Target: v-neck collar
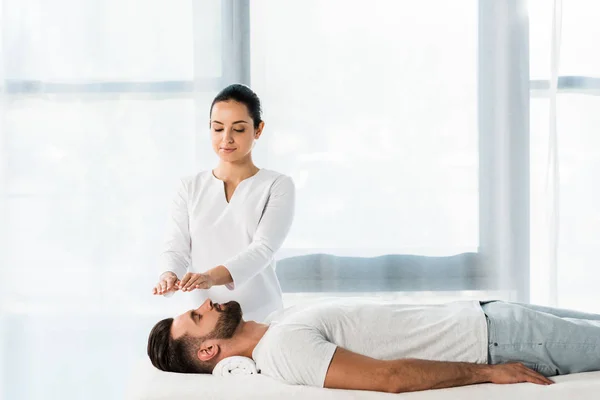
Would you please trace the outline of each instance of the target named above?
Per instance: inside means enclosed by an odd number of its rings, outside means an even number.
[[[225,203],[227,205],[231,204],[239,189],[242,184],[253,179],[255,177],[262,171],[261,167],[255,174],[246,178],[239,182],[234,191],[228,202],[227,199],[227,194],[225,188],[225,182],[217,178],[214,173],[214,170],[211,170],[210,173],[212,180],[221,185],[221,197]]]

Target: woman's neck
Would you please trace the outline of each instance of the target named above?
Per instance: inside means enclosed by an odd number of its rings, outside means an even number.
[[[217,167],[213,171],[214,175],[219,179],[227,183],[238,183],[256,174],[259,170],[259,168],[255,166],[251,159],[246,160],[246,161],[239,163],[226,162],[220,161]]]

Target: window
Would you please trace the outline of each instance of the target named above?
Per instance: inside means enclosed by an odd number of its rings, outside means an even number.
[[[553,1],[529,0],[530,18],[531,132],[531,225],[532,247],[532,301],[542,303],[553,302],[562,307],[596,311],[599,305],[596,293],[597,282],[595,244],[600,234],[600,191],[595,183],[600,172],[600,141],[597,136],[600,119],[600,54],[597,50],[597,41],[600,31],[597,21],[600,16],[600,5],[595,2],[576,0],[559,2],[556,30],[553,30]],[[552,65],[551,52],[553,31],[557,36],[556,43],[560,46],[556,64],[558,76],[556,93],[550,87]],[[558,241],[556,251],[557,267],[553,268],[552,259],[555,250],[549,240],[549,233],[553,227],[551,218],[557,216]],[[547,177],[552,165],[547,157],[556,148],[559,174],[556,183]],[[549,201],[554,183],[558,190],[558,208],[554,209]],[[554,124],[557,136],[556,145],[550,139],[550,131]],[[556,94],[556,112],[552,112],[551,103]]]
[[[206,154],[199,146],[197,131],[206,124],[209,103],[224,83],[222,57],[232,51],[221,41],[224,14],[229,9],[216,2],[141,0],[54,1],[30,0],[2,0],[0,95],[0,289],[0,398],[15,399],[95,399],[122,398],[132,368],[144,355],[144,342],[151,326],[177,302],[153,302],[149,292],[156,279],[156,250],[162,241],[168,205],[176,186],[176,178],[194,172]]]
[[[251,76],[253,88],[264,98],[267,126],[266,134],[257,147],[260,156],[270,167],[292,173],[297,186],[297,213],[292,231],[280,255],[285,256],[320,252],[350,256],[373,256],[389,254],[449,255],[478,250],[478,222],[477,45],[477,1],[466,1],[460,8],[445,1],[433,0],[407,3],[385,2],[314,1],[262,1],[251,4]]]

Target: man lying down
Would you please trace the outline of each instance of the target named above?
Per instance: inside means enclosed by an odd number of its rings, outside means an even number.
[[[524,382],[545,385],[552,383],[549,376],[587,371],[600,370],[600,315],[496,301],[480,303],[475,301],[423,306],[342,299],[286,310],[272,315],[270,325],[243,320],[240,306],[236,301],[218,305],[208,300],[199,307],[176,317],[162,320],[153,327],[148,340],[148,354],[154,366],[164,371],[187,373],[210,373],[218,361],[231,356],[245,356],[253,359],[262,374],[288,383],[320,387],[395,392],[405,392],[489,382],[501,384]]]

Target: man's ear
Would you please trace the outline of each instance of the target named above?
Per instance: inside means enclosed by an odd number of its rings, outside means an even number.
[[[258,128],[256,130],[255,135],[255,139],[259,139],[259,138],[261,135],[265,125],[264,121],[261,121],[259,124]]]
[[[197,352],[197,356],[199,360],[204,362],[209,361],[215,358],[219,354],[220,348],[218,344],[213,341],[209,340],[203,342],[201,347]]]

